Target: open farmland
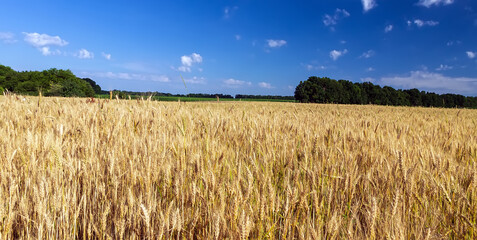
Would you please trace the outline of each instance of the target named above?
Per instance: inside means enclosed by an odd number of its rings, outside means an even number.
[[[118,101],[86,103],[85,99],[65,98],[29,98],[25,100],[1,96],[0,104],[0,239],[24,238],[53,239],[98,238],[128,239],[161,238],[237,239],[241,238],[292,239],[348,238],[433,239],[440,238],[473,239],[477,238],[477,110],[282,103],[240,102],[194,102]]]

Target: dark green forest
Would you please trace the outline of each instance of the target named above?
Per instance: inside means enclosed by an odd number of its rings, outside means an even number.
[[[0,65],[0,92],[8,91],[20,94],[31,95],[38,95],[40,91],[45,96],[82,97],[93,97],[101,92],[101,87],[92,80],[87,78],[83,79],[77,77],[69,70],[59,70],[54,68],[42,71],[30,71],[18,72],[6,66]]]
[[[309,103],[326,103],[349,104],[371,104],[382,105],[405,106],[412,106],[458,108],[477,108],[477,97],[467,97],[456,94],[438,94],[431,92],[420,91],[417,89],[401,90],[397,90],[391,87],[387,86],[382,87],[369,82],[359,83],[355,83],[345,80],[339,80],[339,81],[324,77],[322,78],[313,76],[304,81],[300,82],[295,91],[295,99],[300,102]]]

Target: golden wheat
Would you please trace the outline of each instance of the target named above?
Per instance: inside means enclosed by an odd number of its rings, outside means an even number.
[[[291,238],[320,239],[326,238],[351,239],[361,238],[418,239],[452,238],[459,239],[475,239],[477,218],[477,110],[277,103],[216,102],[200,103],[166,103],[147,100],[129,101],[122,100],[93,102],[72,98],[28,98],[25,102],[7,96],[0,99],[0,239],[30,238],[47,239],[106,238],[119,239],[191,239],[255,238],[278,239]]]

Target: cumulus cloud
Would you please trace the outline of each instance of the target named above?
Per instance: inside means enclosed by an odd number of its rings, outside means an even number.
[[[200,63],[204,60],[203,59],[200,54],[194,53],[188,56],[183,56],[181,57],[181,61],[184,66],[188,66],[188,67],[192,66],[193,63]]]
[[[454,93],[466,95],[471,94],[476,94],[477,84],[477,78],[457,77],[451,77],[443,75],[444,74],[429,72],[424,70],[422,71],[411,71],[409,75],[403,76],[385,77],[380,80],[382,85],[388,85],[395,86],[400,88],[409,89],[416,88],[420,90],[430,91],[438,93]]]
[[[78,58],[83,59],[93,59],[94,57],[94,53],[91,52],[85,49],[80,49],[76,55]]]
[[[467,51],[466,53],[468,57],[468,58],[473,59],[477,56],[477,52]]]
[[[259,87],[269,89],[273,88],[271,84],[266,82],[260,82],[258,83]]]
[[[55,55],[61,55],[62,52],[59,50],[57,49],[53,50],[52,51],[50,47],[44,46],[46,47],[41,47],[37,48],[42,54],[42,55],[46,56]]]
[[[52,55],[52,52],[51,52],[49,47],[42,47],[38,49],[41,51],[42,55],[46,56],[51,55]]]
[[[393,29],[393,25],[387,25],[384,30],[385,32],[386,33],[391,32]]]
[[[370,58],[375,55],[375,52],[372,50],[368,50],[368,51],[363,53],[360,57],[361,58]]]
[[[37,48],[47,46],[65,46],[69,43],[58,36],[52,36],[45,34],[34,33],[30,33],[22,32],[25,36],[24,41]]]
[[[13,43],[17,42],[15,38],[15,35],[13,33],[7,32],[0,32],[0,41],[2,41],[4,43]]]
[[[336,9],[334,15],[325,14],[323,17],[323,21],[324,25],[330,27],[334,32],[334,26],[337,25],[338,21],[342,19],[350,16],[350,13],[344,9]]]
[[[420,19],[417,19],[412,22],[411,21],[407,21],[408,26],[412,26],[410,25],[414,24],[418,27],[420,28],[426,26],[436,26],[440,23],[439,22],[430,20],[431,21],[424,21]]]
[[[287,41],[283,40],[276,40],[271,39],[267,40],[267,43],[270,48],[278,48],[283,46],[287,44]]]
[[[164,82],[170,82],[170,79],[166,76],[162,75],[148,74],[128,73],[124,73],[120,72],[119,73],[109,72],[97,72],[93,73],[87,72],[82,72],[81,75],[89,77],[102,78],[112,79],[127,80],[138,80],[143,81]]]
[[[224,85],[231,88],[236,88],[244,86],[250,86],[253,84],[250,82],[240,80],[236,80],[236,79],[231,78],[223,81]]]
[[[178,70],[184,72],[191,72],[191,68],[193,64],[198,63],[202,63],[203,61],[203,59],[201,55],[196,53],[192,53],[191,55],[185,55],[181,57],[181,60],[182,66],[178,67]]]
[[[346,54],[348,51],[349,50],[345,49],[340,51],[338,50],[332,50],[329,55],[330,55],[330,59],[331,58],[335,61],[339,58]]]
[[[102,56],[107,60],[111,60],[111,54],[109,54],[102,52]]]
[[[453,0],[419,0],[418,5],[423,6],[428,8],[434,5],[436,6],[441,5],[449,5],[453,3],[455,1]]]
[[[361,0],[363,6],[363,10],[366,12],[372,9],[378,5],[376,4],[375,0]]]
[[[29,33],[23,32],[24,36],[24,41],[32,46],[36,48],[45,56],[53,55],[57,55],[61,54],[61,51],[57,50],[52,50],[51,47],[53,46],[62,47],[68,45],[68,42],[62,39],[58,36],[51,36],[47,34],[31,33]]]

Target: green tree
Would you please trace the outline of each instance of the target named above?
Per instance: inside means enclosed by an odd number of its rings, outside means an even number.
[[[0,65],[0,86],[4,89],[21,94],[36,95],[41,91],[48,96],[65,96],[92,97],[95,93],[93,86],[98,90],[101,91],[101,89],[93,80],[89,79],[86,80],[78,78],[69,70],[59,70],[54,68],[40,72],[38,71],[33,71],[17,72],[10,68],[2,65]]]
[[[100,86],[96,84],[96,82],[89,78],[83,78],[82,80],[86,81],[89,85],[90,84],[93,89],[95,94],[101,94],[101,88]]]

